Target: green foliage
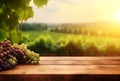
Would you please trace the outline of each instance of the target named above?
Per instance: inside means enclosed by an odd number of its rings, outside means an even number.
[[[38,6],[36,7],[43,7],[43,5],[47,5],[48,0],[34,0],[34,4]]]
[[[47,24],[41,23],[22,23],[21,25],[22,29],[20,30],[25,31],[43,31],[48,29],[47,26]]]
[[[105,55],[107,53],[109,55],[114,55],[112,54],[116,55],[120,54],[120,52],[119,48],[118,48],[113,44],[109,44],[107,45],[106,46],[106,47],[104,51]]]
[[[100,53],[99,52],[99,51],[97,47],[92,43],[93,44],[89,44],[89,45],[85,51],[86,53],[92,55],[90,56],[94,56]]]
[[[0,30],[0,41],[1,41],[5,40],[8,36],[7,32],[6,32],[1,29]]]
[[[73,23],[67,24],[62,24],[58,25],[60,24],[54,26],[53,24],[53,26],[50,30],[51,32],[62,33],[69,34],[80,35],[95,36],[100,36],[107,37],[105,36],[112,37],[120,37],[120,32],[118,23],[113,23],[111,22],[107,23],[103,22],[105,23],[85,23],[71,24]]]
[[[19,39],[20,41],[22,37],[22,32],[11,31],[9,34],[9,37],[11,41],[15,43],[19,43]]]
[[[22,7],[23,8],[28,5],[29,5],[29,4],[31,0],[6,0],[2,2],[9,7],[11,9],[17,10],[18,9]]]
[[[31,6],[26,6],[28,7],[21,8],[20,7],[17,11],[19,17],[19,21],[22,21],[20,20],[25,21],[29,18],[33,17],[34,13]]]
[[[23,22],[24,21],[25,21],[29,18],[33,17],[34,13],[31,6],[29,5],[32,0],[0,0],[0,28],[9,34],[8,37],[9,35],[8,39],[12,40],[12,41],[17,43],[21,41],[22,38],[23,40],[23,36],[21,32],[20,31],[21,28],[19,24]],[[42,6],[47,4],[48,0],[34,0],[35,5],[39,7],[43,7]],[[3,33],[0,35],[4,35],[1,37],[5,37],[5,35]],[[15,37],[17,38],[14,38]]]
[[[2,11],[2,13],[0,15],[0,28],[4,30],[4,31],[8,31],[7,32],[11,30],[15,30],[15,28],[18,24],[18,17],[16,12],[10,9],[6,6],[0,6],[0,8]]]
[[[30,44],[28,47],[34,51],[36,51],[38,53],[44,53],[55,52],[57,48],[56,47],[54,44],[54,43],[51,37],[50,36],[44,37],[45,36],[40,36],[40,37]]]
[[[48,30],[46,31],[22,31],[26,34],[29,34],[30,36],[31,37],[27,40],[30,41],[28,43],[33,41],[37,38],[42,35],[46,36],[50,35],[52,39],[56,41],[57,40],[61,37],[66,38],[68,34],[59,33],[51,32]]]
[[[29,41],[28,38],[29,40],[30,36],[27,32],[25,35],[22,31],[23,35],[23,39],[18,43],[25,43]]]
[[[119,52],[120,46],[120,41],[119,41],[120,39],[115,39],[100,37],[90,36],[78,35],[80,36],[70,35],[65,38],[62,38],[64,37],[54,40],[49,36],[42,36],[44,35],[41,36],[31,44],[29,44],[29,49],[41,54],[41,55],[45,56],[43,55],[49,55],[47,56],[51,55],[66,56],[72,56],[76,55],[83,56],[119,56],[120,54],[120,50]]]
[[[28,41],[29,35],[30,34],[23,34],[23,32],[19,31],[20,32],[12,31],[9,33],[9,40],[10,40],[14,43],[18,43],[19,44],[24,42],[24,43]]]

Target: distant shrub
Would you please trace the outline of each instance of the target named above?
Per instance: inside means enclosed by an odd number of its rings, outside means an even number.
[[[104,42],[100,40],[95,40],[93,37],[90,41],[90,39],[83,36],[82,38],[82,36],[78,36],[77,38],[73,36],[69,36],[65,38],[61,38],[56,41],[55,41],[49,36],[40,36],[39,38],[30,44],[29,44],[28,48],[38,53],[39,53],[44,56],[44,55],[48,55],[49,57],[49,55],[64,56],[72,56],[76,55],[79,56],[77,55],[82,56],[102,56],[117,55],[117,56],[120,55],[120,50],[119,50],[120,48],[117,48],[115,44],[110,43],[110,45],[108,42]]]
[[[90,55],[91,56],[95,56],[100,53],[97,47],[93,44],[89,44],[89,45],[85,51],[84,50],[85,53]]]
[[[108,44],[108,46],[107,44],[104,51],[104,55],[110,56],[111,55],[120,55],[120,49],[116,47],[116,46],[112,44]]]
[[[40,23],[22,23],[21,25],[22,31],[28,31],[32,30],[33,32],[33,30],[40,31],[47,30],[48,29],[46,24]]]
[[[52,38],[50,36],[44,37],[45,36],[40,36],[39,38],[30,44],[29,43],[28,48],[38,53],[42,53],[46,54],[47,53],[52,53],[56,52],[57,47],[53,42]]]

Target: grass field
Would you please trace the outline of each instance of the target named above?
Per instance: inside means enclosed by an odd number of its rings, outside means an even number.
[[[29,40],[32,41],[33,41],[41,35],[45,36],[49,36],[48,35],[52,37],[54,39],[52,40],[56,40],[55,41],[61,37],[66,38],[69,34],[60,33],[56,33],[48,31],[41,31],[43,32],[39,31],[25,31],[23,32],[30,35]]]
[[[110,43],[113,42],[111,43],[116,43],[116,45],[120,45],[118,43],[120,42],[120,38],[104,37],[94,36],[88,36],[84,35],[86,36],[82,35],[74,35],[70,34],[60,33],[51,32],[47,30],[48,31],[41,31],[43,32],[39,31],[24,31],[25,34],[29,34],[30,35],[29,40],[29,41],[33,41],[37,39],[38,37],[42,35],[45,36],[51,36],[54,41],[56,41],[61,38],[66,39],[68,36],[69,35],[74,38],[79,38],[77,37],[82,36],[83,39],[88,40],[88,41],[93,40],[97,42],[98,41],[100,41],[104,43],[105,41],[109,41]]]
[[[119,48],[120,50],[120,38],[107,37],[99,36],[80,35],[76,35],[61,33],[56,33],[48,31],[27,31],[23,33],[28,34],[30,35],[29,40],[26,44],[30,47],[30,49],[36,52],[41,54],[42,52],[44,56],[44,53],[48,54],[51,53],[56,53],[69,54],[73,53],[75,54],[79,53],[77,54],[81,54],[83,55],[88,53],[88,55],[98,55],[96,54],[101,55],[120,55]],[[51,39],[48,39],[48,35],[49,36],[55,41],[51,41]],[[39,42],[35,41],[37,38],[37,41],[39,40]],[[39,49],[38,47],[37,45],[39,45]],[[82,50],[82,54],[81,52],[80,50]],[[40,40],[39,38],[40,36]]]

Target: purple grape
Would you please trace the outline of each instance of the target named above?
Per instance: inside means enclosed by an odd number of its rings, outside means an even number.
[[[0,42],[0,46],[3,46],[3,44],[4,43]]]
[[[5,40],[4,43],[6,44],[10,44],[11,46],[11,41],[9,40]]]
[[[0,58],[3,58],[4,57],[3,53],[0,53]]]
[[[10,41],[9,40],[5,40],[3,44],[3,42],[0,42],[1,51],[0,52],[0,72],[2,70],[6,70],[11,69],[17,65],[15,63],[14,65],[8,61],[10,60],[8,59],[13,59],[11,60],[17,63],[16,57],[14,57],[14,52],[17,56],[17,51],[13,51],[14,49],[12,46]],[[21,53],[20,51],[19,53]],[[18,51],[19,51],[19,50],[18,49]],[[22,55],[21,54],[21,56],[22,56]]]
[[[2,68],[0,66],[0,71],[2,71]]]

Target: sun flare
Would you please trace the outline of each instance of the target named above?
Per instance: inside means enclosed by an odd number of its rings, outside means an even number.
[[[116,12],[114,16],[115,21],[120,22],[120,11],[118,12]]]

